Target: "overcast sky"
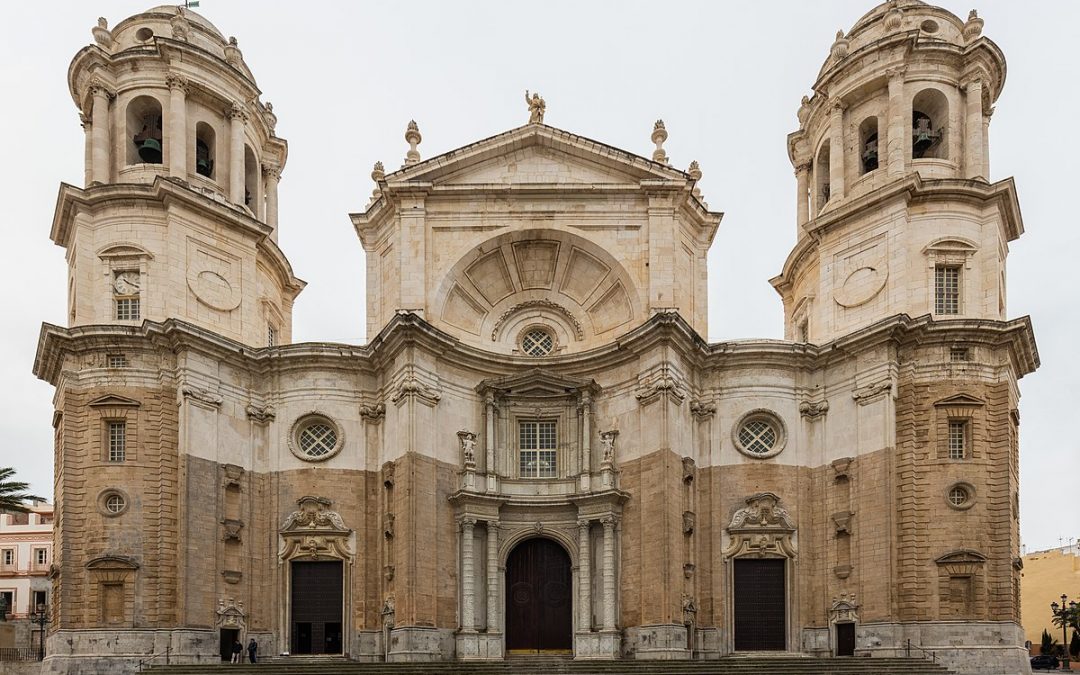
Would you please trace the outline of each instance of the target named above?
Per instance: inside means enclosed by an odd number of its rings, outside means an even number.
[[[359,2],[203,0],[199,10],[227,36],[235,35],[264,95],[280,118],[276,132],[290,142],[290,155],[280,186],[280,243],[298,275],[310,283],[294,308],[295,341],[364,341],[364,255],[346,214],[363,209],[371,192],[370,169],[377,159],[396,170],[408,148],[402,136],[409,118],[417,120],[424,138],[419,150],[424,159],[526,123],[523,90],[541,91],[547,103],[546,123],[649,157],[652,122],[663,117],[670,135],[665,147],[676,168],[698,159],[705,175],[700,185],[712,209],[726,212],[710,255],[710,340],[782,336],[782,304],[767,280],[778,273],[795,237],[795,179],[785,151],[785,135],[797,127],[795,111],[809,89],[839,28],[847,30],[874,4],[862,1],[684,2]],[[1080,243],[1075,209],[1080,177],[1077,131],[1080,2],[965,1],[940,3],[962,17],[975,5],[986,22],[984,33],[1004,50],[1009,73],[990,128],[992,180],[1015,176],[1027,233],[1012,245],[1008,263],[1009,317],[1032,315],[1043,368],[1021,381],[1021,519],[1024,544],[1030,552],[1080,535],[1080,435],[1069,425],[1078,419],[1078,251]],[[5,3],[7,29],[0,50],[0,128],[5,134],[0,180],[4,261],[10,290],[0,298],[5,330],[0,335],[0,465],[11,465],[43,495],[52,494],[51,387],[30,374],[41,323],[65,323],[65,264],[62,250],[47,239],[60,181],[82,185],[83,133],[65,83],[68,64],[78,49],[91,42],[90,28],[102,14],[111,26],[151,5],[128,0]]]

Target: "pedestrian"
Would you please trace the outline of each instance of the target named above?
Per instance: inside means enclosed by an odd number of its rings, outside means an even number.
[[[249,642],[247,648],[250,663],[254,664],[257,660],[257,648],[258,650],[257,642],[252,638]]]
[[[243,646],[239,639],[235,639],[232,648],[232,654],[231,663],[237,664],[242,663]]]

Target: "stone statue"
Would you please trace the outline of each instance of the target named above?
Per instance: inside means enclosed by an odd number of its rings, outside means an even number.
[[[525,95],[525,99],[530,111],[529,124],[543,124],[543,120],[546,108],[546,104],[543,98],[537,93],[533,93],[530,98],[530,92],[526,90]]]
[[[464,462],[467,466],[475,464],[475,456],[476,434],[467,430],[462,430],[457,433],[459,439]]]

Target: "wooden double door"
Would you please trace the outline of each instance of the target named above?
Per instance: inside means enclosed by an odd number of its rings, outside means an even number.
[[[331,561],[292,561],[291,566],[291,608],[290,627],[291,631],[290,650],[292,654],[342,654],[343,582],[343,571],[342,560]]]
[[[734,563],[734,651],[766,651],[786,649],[786,560],[762,558],[735,558]]]
[[[571,561],[564,549],[552,540],[541,538],[525,540],[511,552],[506,562],[506,648],[511,654],[547,654],[572,653],[572,606]]]

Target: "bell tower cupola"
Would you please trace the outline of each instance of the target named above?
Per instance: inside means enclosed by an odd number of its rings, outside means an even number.
[[[1005,261],[1009,243],[1024,231],[1012,179],[990,183],[988,132],[993,106],[1005,84],[1006,64],[1000,48],[983,35],[984,20],[973,10],[966,19],[918,0],[890,0],[867,13],[848,31],[839,30],[809,96],[804,96],[797,113],[799,129],[788,136],[789,156],[796,173],[797,246],[773,284],[784,298],[788,339],[823,342],[897,313],[952,318],[1002,319],[1005,315]]]
[[[276,245],[278,228],[278,181],[287,159],[287,143],[274,133],[277,120],[271,104],[260,100],[261,93],[235,39],[226,37],[205,18],[183,7],[160,6],[123,20],[111,28],[104,17],[91,30],[94,42],[77,53],[68,70],[68,86],[86,133],[84,187],[62,185],[52,228],[53,242],[66,248],[69,266],[69,324],[78,325],[183,319],[252,345],[289,341],[292,301],[303,286]]]

